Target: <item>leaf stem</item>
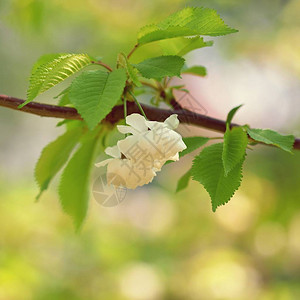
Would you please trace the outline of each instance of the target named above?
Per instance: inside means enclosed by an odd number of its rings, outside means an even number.
[[[125,126],[126,124],[127,110],[127,101],[126,97],[123,98],[124,110],[124,116]],[[126,133],[125,136],[126,137],[130,134]]]
[[[138,42],[132,49],[127,56],[127,59],[129,59],[139,46]]]
[[[126,120],[127,114],[127,101],[126,97],[123,98],[124,110],[124,120]]]
[[[169,79],[168,77],[165,77],[163,81],[163,87],[166,88],[167,88],[167,84]]]
[[[108,70],[108,71],[112,72],[113,70],[110,66],[100,61],[91,61],[92,64],[96,64],[102,66]]]
[[[130,90],[129,93],[133,98],[140,111],[145,118],[147,121],[148,119],[142,107],[135,96]]]
[[[142,85],[143,85],[153,88],[153,89],[158,90],[158,87],[149,82],[145,81],[140,81]]]

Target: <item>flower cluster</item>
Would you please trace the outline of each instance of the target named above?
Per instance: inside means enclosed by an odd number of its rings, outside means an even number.
[[[105,153],[113,157],[95,165],[99,167],[107,165],[107,183],[117,186],[122,186],[131,189],[147,184],[152,181],[157,172],[161,170],[162,166],[169,160],[175,161],[179,159],[179,152],[183,151],[187,147],[182,140],[182,136],[173,130],[178,127],[179,123],[177,115],[173,114],[163,122],[149,121],[139,114],[132,114],[126,117],[126,125],[117,125],[119,132],[126,134],[130,134],[124,140],[119,140],[115,146],[106,148]]]

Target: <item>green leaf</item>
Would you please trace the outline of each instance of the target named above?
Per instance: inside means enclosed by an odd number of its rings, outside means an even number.
[[[118,56],[118,62],[124,69],[125,67],[128,76],[137,87],[140,87],[141,85],[141,84],[138,78],[138,70],[128,61],[127,57],[124,53],[120,53]]]
[[[65,106],[71,103],[70,102],[70,101],[68,93],[66,93],[62,95],[58,103],[59,106]]]
[[[183,138],[183,142],[186,144],[187,148],[181,152],[179,154],[180,157],[182,157],[192,152],[205,144],[209,141],[209,138],[205,137],[202,137],[197,136],[193,137],[187,137]]]
[[[57,99],[64,95],[68,93],[70,89],[70,87],[68,87],[66,88],[59,93],[58,95],[53,97],[55,99]]]
[[[72,151],[78,142],[80,137],[82,133],[82,129],[80,126],[68,131],[49,144],[44,148],[38,161],[35,170],[35,177],[38,184],[40,188],[40,192],[37,198],[38,200],[42,193],[42,192],[47,189],[50,182],[57,173],[63,166],[67,161]]]
[[[203,149],[201,153],[194,159],[192,167],[192,173],[193,179],[201,183],[210,195],[212,203],[212,208],[214,212],[217,208],[217,207],[224,204],[228,202],[240,185],[242,177],[242,166],[244,159],[239,162],[226,176],[224,171],[222,157],[223,147],[223,143],[217,143],[219,144],[214,144]]]
[[[88,127],[92,130],[112,109],[120,99],[126,83],[126,73],[124,69],[118,69],[110,73],[100,70],[92,71],[88,71],[81,74],[72,82],[71,88],[69,94],[70,101],[75,107],[83,118],[87,123]]]
[[[68,87],[65,89],[56,96],[55,95],[54,99],[60,98],[58,102],[58,105],[61,106],[66,106],[64,105],[70,104],[69,93],[70,87]]]
[[[196,49],[211,46],[213,45],[213,41],[211,41],[205,42],[202,37],[187,38],[179,37],[180,38],[175,38],[171,40],[162,40],[160,41],[160,45],[163,51],[164,55],[174,55],[183,56],[188,53]]]
[[[101,139],[96,138],[94,130],[93,133],[84,139],[81,146],[73,156],[64,170],[62,174],[59,186],[59,193],[61,204],[65,212],[71,216],[74,222],[76,229],[79,230],[85,218],[88,207],[91,173]],[[97,127],[95,131],[100,130]]]
[[[20,108],[32,101],[35,97],[51,88],[64,80],[80,70],[91,63],[90,59],[88,55],[84,54],[61,54],[60,56],[48,61],[44,64],[40,65],[30,77],[30,84],[27,93],[27,100],[21,105],[18,107]]]
[[[230,171],[242,160],[244,160],[246,149],[248,143],[248,139],[247,134],[242,127],[233,127],[231,131],[228,127],[225,134],[224,135],[224,141],[222,157],[224,170],[225,172],[225,176],[227,176]]]
[[[187,7],[173,14],[163,21],[159,23],[146,26],[140,29],[138,36],[138,42],[140,45],[155,41],[178,37],[183,37],[201,35],[218,36],[236,32],[238,31],[231,28],[225,24],[215,10],[201,7]]]
[[[31,74],[35,73],[37,69],[41,66],[54,60],[54,59],[58,59],[61,55],[65,55],[61,53],[57,53],[55,54],[46,54],[40,57],[35,63],[32,68],[31,73]]]
[[[233,108],[228,114],[226,122],[226,126],[230,126],[232,120],[235,114],[238,110],[240,108],[244,105],[243,104],[241,105],[240,105],[236,107]]]
[[[285,135],[287,136],[282,135],[277,132],[267,129],[268,130],[258,129],[252,129],[248,128],[247,131],[250,137],[256,141],[261,142],[266,144],[270,144],[278,147],[285,151],[290,152],[292,151],[295,138],[293,135]]]
[[[160,79],[167,76],[176,76],[180,77],[180,73],[185,61],[182,57],[176,56],[158,56],[160,57],[156,57],[144,60],[144,61],[138,64],[134,65],[144,77],[149,78]]]
[[[202,66],[194,66],[189,68],[188,68],[182,71],[182,74],[190,74],[203,77],[206,76],[207,72],[206,73],[206,68]]]
[[[176,193],[177,193],[182,190],[186,188],[188,185],[190,179],[192,175],[191,173],[191,169],[183,175],[179,180],[177,184]]]

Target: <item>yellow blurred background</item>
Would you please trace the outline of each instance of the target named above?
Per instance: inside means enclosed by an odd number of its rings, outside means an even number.
[[[50,299],[99,300],[220,299],[246,299],[279,300],[300,299],[300,152],[290,155],[276,149],[256,146],[254,151],[249,151],[245,166],[242,186],[229,203],[212,214],[209,196],[197,182],[191,182],[187,189],[175,195],[176,181],[191,165],[192,155],[166,167],[152,184],[127,193],[125,201],[113,208],[104,208],[91,198],[88,217],[80,234],[75,234],[70,218],[63,213],[60,207],[54,182],[38,203],[33,202],[38,191],[33,175],[34,166],[43,147],[61,133],[62,129],[55,127],[57,120],[38,117],[0,107],[0,300]],[[188,65],[201,64],[208,68],[208,76],[204,78],[184,77],[181,82],[185,83],[211,116],[223,118],[233,106],[244,103],[242,110],[237,114],[236,121],[300,136],[299,78],[300,74],[300,2],[296,0],[223,0],[196,1],[168,0],[161,1],[113,0],[0,0],[0,93],[25,98],[31,66],[41,54],[63,52],[86,53],[103,57],[104,62],[113,63],[119,51],[128,52],[135,43],[137,30],[143,25],[160,20],[186,5],[214,7],[230,26],[239,29],[239,33],[215,39],[214,47],[194,51],[186,57]],[[179,130],[186,135],[202,134],[208,136],[210,132],[186,126]],[[39,97],[38,101],[56,103],[52,99],[62,88],[60,87]],[[146,47],[135,54],[134,59],[138,60],[152,51]]]

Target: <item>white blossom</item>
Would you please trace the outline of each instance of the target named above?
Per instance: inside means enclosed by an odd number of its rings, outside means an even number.
[[[129,126],[119,125],[118,130],[122,133],[127,134],[131,134],[124,139],[117,142],[116,146],[107,148],[105,152],[114,158],[108,159],[95,166],[103,166],[107,164],[107,181],[117,186],[125,185],[125,187],[133,189],[148,183],[152,181],[157,171],[160,171],[165,162],[169,160],[175,161],[179,159],[179,152],[183,151],[186,147],[180,135],[172,129],[178,128],[179,122],[176,115],[172,115],[163,122],[152,121],[148,121],[142,116],[138,114],[132,114],[126,117],[126,122]]]
[[[101,167],[107,165],[107,183],[116,186],[122,186],[130,189],[134,189],[138,186],[150,183],[153,179],[156,174],[154,170],[150,167],[146,168],[141,164],[138,164],[131,160],[125,158],[121,158],[121,153],[117,145],[115,146],[106,148],[105,153],[113,157],[96,164],[97,167]]]
[[[142,116],[138,114],[132,114],[126,118],[126,122],[129,126],[118,125],[118,130],[122,133],[131,133],[132,135],[118,142],[118,145],[122,153],[124,153],[127,158],[130,156],[133,145],[142,149],[150,156],[153,158],[153,162],[158,170],[160,170],[163,164],[168,160],[173,160],[175,161],[179,159],[178,153],[186,149],[186,146],[182,140],[182,137],[176,132],[173,129],[177,128],[179,124],[176,113],[167,118],[164,122],[148,121]],[[130,157],[131,159],[135,159],[134,157]]]

